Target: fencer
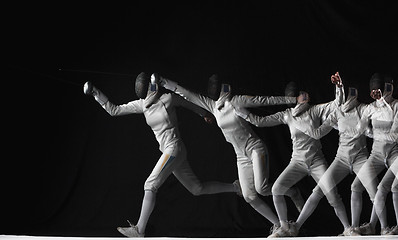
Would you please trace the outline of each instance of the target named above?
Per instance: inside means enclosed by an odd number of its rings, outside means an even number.
[[[299,92],[295,84],[291,82],[286,86],[285,95],[295,96],[299,95],[299,100],[296,106],[269,116],[257,116],[247,111],[239,112],[239,115],[257,127],[270,127],[282,124],[288,125],[291,136],[293,148],[291,160],[288,165],[273,184],[272,191],[274,203],[280,222],[281,227],[268,237],[284,237],[297,235],[296,227],[294,223],[289,223],[287,217],[287,209],[284,196],[286,192],[299,181],[306,176],[310,176],[318,183],[328,166],[323,154],[320,140],[309,137],[296,127],[300,125],[305,129],[313,129],[319,127],[322,120],[326,120],[327,117],[341,105],[343,98],[342,84],[337,77],[337,73],[331,76],[332,83],[336,84],[335,99],[328,103],[311,106],[309,104],[309,95],[305,92]],[[331,193],[326,196],[329,202],[334,208],[337,216],[343,224],[345,228],[349,227],[348,219],[346,213],[344,205],[335,188]],[[318,203],[323,196],[322,190],[318,187],[316,187],[304,206],[297,221],[298,223],[303,222],[315,209]]]
[[[315,129],[310,129],[300,125],[297,126],[298,129],[314,139],[319,139],[326,135],[335,127],[339,132],[339,144],[335,159],[321,178],[318,185],[322,190],[325,195],[328,195],[344,178],[350,174],[357,174],[367,159],[369,155],[367,148],[366,136],[372,136],[367,130],[366,135],[362,134],[355,138],[346,135],[345,132],[350,132],[355,129],[363,114],[368,105],[359,102],[357,98],[358,94],[358,90],[350,86],[347,99],[337,110],[330,114],[327,120],[323,122],[319,128]],[[343,236],[355,236],[371,234],[370,232],[364,231],[369,229],[359,227],[360,220],[360,216],[362,209],[362,194],[365,189],[357,177],[355,178],[351,186],[351,227],[345,229]],[[371,216],[370,223],[373,227],[376,224],[378,219],[376,213],[373,211]],[[296,223],[297,234],[302,225],[302,220]]]
[[[192,170],[189,164],[186,160],[186,149],[179,133],[176,111],[176,107],[182,106],[191,110],[203,117],[211,116],[209,113],[173,93],[167,93],[159,88],[154,77],[144,73],[140,73],[137,77],[135,83],[135,92],[140,99],[132,101],[126,104],[118,105],[112,104],[103,93],[89,82],[84,85],[84,93],[93,96],[98,103],[112,116],[119,116],[129,114],[144,114],[147,123],[151,128],[159,145],[159,149],[162,153],[153,170],[147,179],[144,185],[144,196],[140,216],[136,226],[130,223],[130,227],[119,227],[118,231],[128,237],[144,237],[147,223],[155,205],[157,191],[170,174],[173,174],[183,185],[187,189],[194,195],[211,194],[226,192],[231,192],[240,193],[239,183],[236,181],[231,184],[216,182],[200,182]]]
[[[396,136],[398,105],[398,100],[394,99],[392,95],[393,91],[393,86],[391,82],[385,82],[382,76],[376,73],[371,78],[369,84],[371,93],[370,94],[375,101],[371,103],[364,113],[352,136],[357,136],[365,131],[370,124],[372,128],[373,138],[372,150],[368,159],[357,175],[370,196],[380,221],[382,235],[386,235],[391,231],[388,227],[387,218],[384,209],[385,205],[375,205],[383,202],[383,200],[375,200],[376,192],[379,192],[379,197],[385,197],[386,192],[388,193],[389,186],[383,186],[390,181],[385,180],[380,186],[378,178],[379,173],[385,168],[389,169],[398,157],[398,144],[396,138],[392,137]],[[393,193],[396,197],[392,199],[395,207],[398,205],[398,199],[396,189],[392,189]],[[375,226],[370,224],[366,226],[369,232],[375,232]],[[384,86],[384,91],[381,90]]]
[[[248,203],[260,214],[274,224],[275,230],[279,225],[279,220],[272,210],[258,195],[268,196],[271,195],[271,184],[269,180],[269,159],[267,147],[264,143],[256,134],[247,122],[235,114],[238,109],[246,107],[255,107],[271,105],[296,103],[296,97],[270,97],[260,96],[232,95],[231,90],[231,86],[227,84],[221,84],[220,80],[217,75],[213,75],[209,78],[208,89],[208,96],[206,96],[192,92],[182,87],[175,82],[160,76],[160,85],[180,95],[186,99],[212,113],[227,142],[231,143],[235,151],[237,159],[238,175],[244,199]],[[304,202],[298,189],[294,188],[286,193],[292,200],[300,212]]]

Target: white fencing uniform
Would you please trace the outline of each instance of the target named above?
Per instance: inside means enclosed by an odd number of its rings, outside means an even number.
[[[109,101],[101,106],[111,115],[116,116],[137,113],[143,113],[147,123],[152,129],[159,144],[159,149],[163,154],[159,159],[152,172],[145,182],[144,189],[156,192],[158,189],[172,172],[176,177],[192,194],[197,195],[202,194],[203,186],[192,171],[186,159],[186,150],[179,133],[175,107],[182,106],[196,112],[203,117],[207,113],[203,110],[176,95],[168,93],[169,94],[162,94],[159,99],[148,108],[145,107],[144,99],[135,100],[123,105],[115,105]]]
[[[282,104],[289,104],[297,102],[295,97],[269,97],[255,96],[237,95],[230,98],[227,96],[222,96],[216,101],[202,95],[191,92],[182,87],[177,85],[174,91],[186,99],[212,113],[215,117],[218,125],[222,131],[227,141],[233,145],[237,158],[238,173],[243,195],[246,201],[250,202],[258,198],[257,193],[265,196],[271,194],[271,185],[268,180],[269,162],[267,149],[265,145],[255,133],[247,122],[240,117],[236,115],[235,110],[240,108]]]
[[[397,226],[389,233],[386,214],[386,208],[385,204],[387,196],[390,191],[392,192],[394,208],[397,222],[398,222],[398,144],[398,100],[394,100],[390,105],[384,104],[381,106],[377,106],[377,101],[374,105],[379,108],[373,108],[368,112],[371,114],[371,118],[373,129],[373,135],[374,141],[371,155],[359,174],[360,178],[369,192],[369,194],[374,194],[374,207],[379,218],[382,230],[385,234],[398,234]],[[385,167],[388,168],[382,179],[377,187],[377,192],[374,193],[377,180],[377,176]],[[390,121],[393,114],[394,118]],[[390,129],[387,128],[391,125]]]
[[[366,145],[366,135],[361,135],[357,138],[353,138],[344,134],[347,131],[353,131],[355,128],[367,106],[366,104],[359,104],[359,105],[346,112],[339,108],[329,116],[327,120],[317,129],[304,129],[302,125],[296,127],[314,139],[319,139],[327,134],[334,127],[339,130],[339,145],[336,156],[334,160],[326,172],[322,177],[318,184],[325,194],[329,192],[349,174],[357,174],[362,166],[366,161],[369,154]],[[351,187],[351,191],[362,192],[364,188],[357,177]]]
[[[321,104],[310,107],[307,103],[299,104],[294,108],[290,108],[272,115],[263,117],[250,114],[247,115],[246,120],[258,127],[269,127],[284,124],[288,125],[291,135],[293,147],[291,161],[273,184],[272,191],[275,206],[282,227],[271,236],[276,237],[297,236],[299,226],[290,227],[291,224],[288,224],[286,203],[283,195],[305,176],[312,176],[314,180],[318,183],[322,176],[326,171],[328,166],[321,149],[321,141],[310,137],[298,129],[298,125],[305,130],[307,129],[311,130],[319,127],[322,120],[326,120],[329,114],[333,112],[343,102],[343,95],[342,88],[336,87],[336,96],[335,100],[325,104]],[[333,191],[326,195],[329,202],[335,209],[337,215],[345,226],[348,221],[343,203],[335,188]],[[303,219],[307,219],[314,209],[323,195],[322,190],[317,186],[313,191],[311,201],[307,201],[299,216]]]
[[[390,104],[384,103],[382,99],[371,103],[364,113],[359,127],[359,133],[363,132],[365,127],[370,123],[372,127],[373,135],[373,142],[370,156],[357,175],[360,180],[368,192],[373,202],[379,183],[377,176],[382,170],[391,166],[398,156],[398,144],[396,138],[394,140],[393,136],[396,133],[398,126],[397,116],[398,112],[398,100],[393,100]]]
[[[145,99],[134,100],[126,104],[118,105],[111,103],[105,95],[88,82],[84,86],[84,93],[92,95],[111,116],[117,116],[138,113],[143,113],[147,123],[151,128],[159,144],[159,148],[162,154],[149,177],[147,179],[144,185],[145,194],[142,205],[140,217],[136,226],[130,223],[130,227],[117,227],[119,232],[128,237],[144,237],[147,223],[155,205],[157,191],[171,173],[194,195],[221,193],[222,192],[231,192],[240,193],[239,183],[228,184],[217,182],[200,182],[192,170],[189,164],[186,160],[186,150],[179,133],[175,107],[182,106],[191,110],[204,117],[208,114],[205,110],[193,104],[174,94],[160,94],[157,84],[151,80]],[[136,91],[138,86],[140,74],[136,81]]]
[[[322,148],[320,140],[315,139],[298,130],[297,126],[300,126],[305,129],[313,129],[319,127],[322,119],[325,120],[329,114],[335,110],[341,104],[342,98],[342,92],[340,88],[336,87],[336,98],[335,100],[325,104],[321,104],[310,107],[298,116],[294,116],[293,113],[294,108],[290,108],[272,115],[263,117],[250,114],[248,115],[247,120],[254,125],[258,127],[269,127],[284,124],[288,125],[291,135],[293,147],[292,155],[290,163],[280,175],[274,184],[272,190],[273,195],[284,195],[288,189],[289,189],[305,176],[312,176],[317,183],[327,169],[327,164],[324,158],[321,148]]]
[[[355,97],[354,101],[347,102],[330,115],[326,121],[317,129],[304,129],[300,126],[297,127],[308,135],[316,139],[319,139],[329,133],[333,128],[337,128],[339,132],[339,145],[335,159],[321,178],[317,185],[321,188],[323,192],[326,196],[335,189],[337,185],[348,175],[353,173],[358,174],[361,168],[365,163],[369,155],[367,148],[366,136],[362,134],[357,137],[346,136],[345,132],[353,132],[367,107],[367,104],[360,104]],[[346,234],[361,234],[359,229],[360,215],[362,208],[362,193],[365,189],[357,176],[351,185],[351,189],[352,193],[351,198],[351,203],[352,227],[346,231]],[[376,215],[372,216],[370,221],[373,227],[377,220]],[[345,108],[347,103],[349,104],[353,103],[358,106],[353,106],[351,109]]]

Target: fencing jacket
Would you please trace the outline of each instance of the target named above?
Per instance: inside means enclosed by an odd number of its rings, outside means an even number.
[[[159,148],[162,152],[167,148],[172,147],[181,140],[179,131],[175,107],[182,106],[191,110],[202,116],[206,116],[206,111],[186,101],[175,94],[168,93],[161,95],[158,101],[154,102],[150,107],[146,108],[144,99],[135,100],[123,105],[116,105],[108,101],[102,106],[110,115],[115,116],[137,113],[143,113],[147,123],[151,128],[159,144]]]

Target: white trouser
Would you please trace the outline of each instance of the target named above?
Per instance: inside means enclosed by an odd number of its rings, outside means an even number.
[[[269,183],[269,158],[268,151],[264,144],[257,144],[247,148],[245,152],[239,151],[236,148],[235,151],[237,156],[237,160],[238,174],[243,196],[246,202],[250,202],[257,198],[257,193],[266,196],[271,195],[271,187]]]
[[[322,176],[326,171],[328,166],[326,161],[322,153],[319,150],[314,156],[311,162],[309,163],[299,160],[292,158],[288,165],[279,176],[276,181],[273,185],[272,190],[272,195],[285,195],[288,190],[303,178],[306,176],[310,176],[318,183]]]
[[[303,161],[296,160],[292,159],[289,164],[280,175],[277,179],[272,188],[272,195],[285,195],[287,191],[295,185],[299,181],[306,176],[310,176],[318,183],[324,174],[327,170],[328,166],[322,152],[318,151],[313,158],[310,164]],[[341,201],[341,199],[337,192],[336,187],[326,196],[330,204],[333,206],[339,201]],[[323,196],[324,195],[322,191],[318,185],[312,190]]]
[[[373,202],[377,191],[377,187],[379,184],[378,175],[383,169],[388,168],[392,165],[394,161],[398,156],[398,145],[396,144],[392,146],[384,153],[378,152],[378,146],[374,142],[372,151],[367,161],[362,167],[357,175],[357,176],[363,185],[366,189],[369,195],[372,202]]]
[[[177,144],[171,148],[165,149],[162,155],[158,161],[149,177],[147,179],[144,185],[144,190],[149,191],[157,192],[159,188],[169,176],[173,173],[178,180],[182,183],[184,187],[190,191],[194,195],[199,195],[203,187],[202,184],[192,170],[186,158],[186,150],[184,144]]]
[[[368,150],[364,149],[355,156],[351,157],[352,161],[351,163],[346,157],[350,158],[350,156],[341,156],[338,154],[323,176],[319,182],[318,185],[322,190],[325,195],[326,195],[331,191],[348,175],[353,173],[358,174],[361,168],[365,163],[368,157],[367,151]],[[363,192],[365,189],[362,184],[357,177],[356,177],[351,186],[351,190],[355,192]]]
[[[382,191],[386,193],[390,192],[388,191],[394,192],[398,192],[398,156],[392,161],[391,165],[392,164],[390,168],[386,172],[384,176],[380,182],[378,186],[378,191]]]

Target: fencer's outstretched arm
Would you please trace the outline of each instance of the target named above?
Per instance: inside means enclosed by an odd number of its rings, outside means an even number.
[[[235,95],[233,99],[232,99],[236,104],[236,106],[245,107],[245,108],[250,107],[258,107],[272,105],[294,104],[297,102],[297,98],[295,97],[279,96],[259,96],[239,95]]]
[[[106,96],[90,82],[86,82],[84,85],[84,89],[83,89],[85,94],[94,96],[95,100],[112,116],[118,116],[136,113],[143,113],[143,108],[142,104],[143,104],[141,100],[137,100],[129,102],[130,103],[120,105],[116,105],[110,102]]]
[[[173,101],[174,101],[176,106],[180,106],[188,109],[194,112],[202,117],[207,117],[209,114],[210,113],[197,105],[193,104],[193,103],[186,100],[179,96],[180,95],[173,94]]]
[[[254,125],[258,127],[269,127],[276,126],[282,124],[287,124],[287,122],[285,120],[285,112],[287,111],[283,111],[267,116],[260,116],[249,113],[247,115],[244,119]]]
[[[120,116],[124,115],[131,114],[143,113],[143,101],[141,100],[136,100],[128,103],[127,104],[117,105],[114,104],[109,101],[108,101],[103,105],[101,106],[112,116]]]
[[[180,86],[175,82],[165,78],[161,77],[160,78],[159,82],[161,86],[176,93],[181,96],[185,99],[202,108],[212,113],[214,113],[213,112],[215,108],[215,101],[205,96],[190,91]]]

